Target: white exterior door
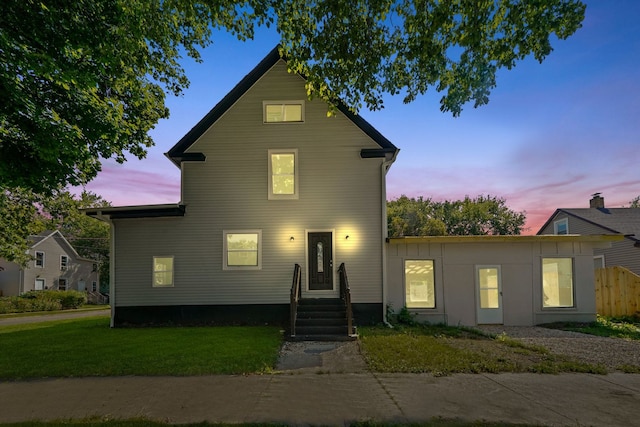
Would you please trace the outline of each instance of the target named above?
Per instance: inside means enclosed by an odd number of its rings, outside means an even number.
[[[500,266],[482,266],[476,266],[477,314],[477,324],[503,324],[503,319],[502,297],[501,280],[501,275]]]

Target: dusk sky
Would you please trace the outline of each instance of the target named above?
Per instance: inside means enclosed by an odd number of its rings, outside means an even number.
[[[601,191],[607,207],[623,207],[640,194],[640,15],[640,0],[589,0],[583,27],[567,40],[554,42],[552,54],[541,64],[531,58],[517,64],[514,69],[500,71],[488,105],[475,109],[469,104],[457,119],[439,110],[440,95],[434,90],[410,104],[403,104],[401,97],[386,97],[384,109],[376,112],[362,111],[360,115],[402,150],[387,177],[387,197],[392,200],[403,194],[414,197],[421,196],[439,201],[461,199],[465,196],[490,195],[504,198],[511,209],[527,212],[526,234],[534,234],[555,209],[587,207],[591,194]],[[203,51],[204,63],[198,64],[187,58],[183,62],[192,86],[180,97],[167,96],[171,117],[159,123],[151,133],[156,143],[143,161],[132,158],[122,166],[110,161],[103,161],[103,172],[85,188],[100,195],[115,206],[172,203],[180,201],[180,171],[163,155],[253,68],[280,41],[275,30],[258,31],[254,41],[241,42],[224,33],[215,35],[214,44]]]

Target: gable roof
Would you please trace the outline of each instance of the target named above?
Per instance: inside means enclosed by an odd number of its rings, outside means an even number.
[[[31,236],[28,238],[34,243],[31,245],[31,249],[35,249],[39,245],[50,238],[55,238],[53,237],[57,235],[61,241],[59,239],[58,243],[67,248],[63,248],[67,253],[72,254],[74,258],[79,259],[88,259],[82,257],[78,254],[74,248],[66,239],[59,230],[47,230],[42,232],[37,235]]]
[[[188,149],[269,70],[281,59],[286,60],[286,58],[281,58],[279,51],[279,46],[276,46],[255,67],[176,144],[165,154],[171,161],[179,167],[182,161],[202,161],[206,159],[203,153],[186,153]],[[351,112],[343,103],[339,102],[337,108],[342,113],[367,135],[379,145],[381,149],[366,149],[361,152],[362,158],[384,157],[388,154],[394,159],[399,149],[365,120],[360,116]]]
[[[621,234],[628,238],[640,243],[640,208],[579,208],[571,209],[563,208],[557,209],[554,213],[540,229],[537,234],[541,234],[544,229],[561,213],[565,213],[569,216],[576,218],[601,228],[604,232],[609,233]]]

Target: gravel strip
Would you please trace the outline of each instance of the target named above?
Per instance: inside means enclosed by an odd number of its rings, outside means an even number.
[[[601,337],[575,332],[539,327],[497,326],[479,326],[475,328],[484,332],[497,335],[503,333],[512,338],[517,339],[527,344],[542,346],[548,349],[552,353],[564,355],[587,363],[604,365],[610,372],[618,370],[621,366],[628,365],[640,367],[640,341],[627,340],[616,338]]]

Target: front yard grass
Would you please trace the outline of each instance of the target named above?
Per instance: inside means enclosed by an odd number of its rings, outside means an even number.
[[[549,328],[565,330],[605,337],[611,337],[632,340],[640,340],[640,318],[636,317],[613,317],[597,316],[597,321],[588,323],[566,322],[560,322],[542,325]]]
[[[194,375],[264,373],[272,370],[276,362],[282,337],[278,327],[203,327],[109,328],[109,318],[86,318],[0,327],[0,380],[13,380],[30,378],[141,375]]]
[[[530,346],[504,336],[490,337],[471,329],[429,325],[417,325],[415,326],[399,326],[393,329],[382,327],[360,328],[362,352],[371,370],[379,372],[428,373],[438,376],[459,373],[537,372],[541,373],[584,372],[606,374],[606,368],[579,362],[563,356],[553,354],[543,347]]]

